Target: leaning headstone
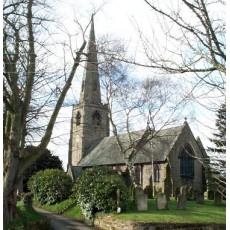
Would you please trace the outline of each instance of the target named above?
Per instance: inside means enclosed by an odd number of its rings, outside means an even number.
[[[178,196],[177,205],[177,209],[184,209],[186,208],[187,200],[186,189],[187,191],[187,186],[181,186],[180,190],[180,194]]]
[[[159,211],[160,210],[168,209],[168,201],[167,196],[163,193],[159,193],[158,195],[157,193],[156,200],[156,207]]]
[[[148,209],[147,200],[147,194],[145,194],[143,190],[140,188],[136,188],[135,193],[135,202],[136,200],[137,210],[140,211],[146,211]]]
[[[217,205],[221,204],[222,198],[221,194],[219,192],[215,192],[214,197],[214,204]]]

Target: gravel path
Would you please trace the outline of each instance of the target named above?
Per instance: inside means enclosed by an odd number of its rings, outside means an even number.
[[[93,227],[88,226],[85,224],[74,219],[66,217],[60,215],[54,214],[45,210],[34,207],[35,210],[42,215],[47,217],[50,221],[51,225],[52,226],[54,230],[95,230],[95,228]]]

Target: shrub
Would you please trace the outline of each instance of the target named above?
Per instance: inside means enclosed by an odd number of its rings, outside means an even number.
[[[65,199],[71,194],[72,184],[71,178],[64,172],[62,170],[56,169],[46,169],[48,170],[40,171],[30,178],[28,182],[28,188],[34,193],[35,199],[37,199],[42,205],[45,204],[54,204],[61,201]]]
[[[86,169],[77,180],[73,188],[73,195],[78,201],[78,203],[84,216],[89,220],[93,218],[95,213],[100,211],[107,212],[116,210],[117,206],[117,190],[120,189],[120,207],[124,209],[125,207],[128,196],[128,191],[126,186],[123,180],[123,178],[114,171],[105,167],[94,167],[96,168]]]

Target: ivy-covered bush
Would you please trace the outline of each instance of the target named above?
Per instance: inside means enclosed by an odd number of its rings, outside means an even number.
[[[58,169],[46,169],[48,170],[40,171],[30,178],[28,182],[28,187],[34,194],[35,199],[39,201],[42,205],[45,204],[54,204],[63,200],[67,198],[71,193],[72,185],[72,181],[70,177],[63,171]]]
[[[77,199],[78,203],[85,218],[89,220],[93,218],[96,212],[108,212],[113,211],[117,209],[117,190],[120,189],[120,207],[124,210],[128,196],[128,190],[121,176],[111,169],[104,167],[94,167],[96,168],[86,169],[76,181],[73,187],[73,197]]]

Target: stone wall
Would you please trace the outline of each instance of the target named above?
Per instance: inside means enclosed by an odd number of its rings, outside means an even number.
[[[107,106],[102,104],[94,105],[79,104],[74,106],[72,114],[71,143],[71,154],[70,158],[72,159],[70,163],[75,167],[79,162],[88,152],[89,147],[93,146],[104,138],[104,137],[109,136],[108,110]],[[96,111],[100,114],[101,118],[100,124],[93,124],[93,115]],[[76,118],[78,112],[80,116],[79,124],[77,126],[77,120]]]
[[[189,127],[185,128],[187,129],[183,129],[183,132],[178,139],[175,144],[169,157],[170,161],[171,169],[171,174],[173,181],[173,186],[174,196],[175,194],[176,189],[183,185],[183,184],[188,183],[192,185],[194,190],[198,191],[202,190],[202,166],[199,160],[194,160],[194,177],[191,179],[186,178],[184,181],[180,174],[180,164],[179,155],[182,149],[184,144],[189,144],[193,150],[195,157],[201,158],[202,154],[196,141]]]
[[[98,228],[102,230],[164,230],[169,229],[174,230],[178,229],[183,230],[225,230],[227,225],[223,224],[190,224],[182,223],[178,224],[158,223],[145,223],[141,222],[125,221],[113,218],[112,216],[97,216],[94,222],[94,225]]]
[[[152,165],[150,164],[144,164],[142,168],[143,168],[142,175],[142,188],[145,189],[146,187],[151,185],[152,186],[151,182],[152,170]],[[164,192],[165,188],[165,186],[164,182],[166,178],[166,171],[167,163],[161,163],[163,164],[159,164],[160,174],[160,178],[159,182],[154,182],[154,186],[156,191],[162,190],[160,191]]]

